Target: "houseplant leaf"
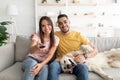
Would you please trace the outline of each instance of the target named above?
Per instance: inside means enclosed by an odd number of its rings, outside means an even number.
[[[11,21],[2,21],[4,22],[0,22],[0,46],[3,46],[1,45],[6,44],[6,40],[9,38],[8,33],[7,31],[6,33],[7,29],[5,26],[6,25],[8,25],[12,23]]]

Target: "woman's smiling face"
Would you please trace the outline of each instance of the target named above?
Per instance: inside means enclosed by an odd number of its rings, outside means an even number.
[[[42,30],[44,33],[45,34],[50,34],[52,30],[52,26],[51,25],[47,20],[43,20],[41,23]]]

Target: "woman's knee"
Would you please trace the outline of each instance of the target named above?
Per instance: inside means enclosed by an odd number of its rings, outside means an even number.
[[[36,63],[38,62],[30,58],[26,58],[23,62],[22,65],[23,69],[28,68],[33,69],[34,67],[34,65],[38,64]]]
[[[41,70],[41,72],[46,72],[47,74],[48,70],[48,65],[44,65],[44,66]]]
[[[36,80],[42,80],[40,79],[44,80],[47,80],[48,74],[48,65],[44,65],[44,66],[39,72],[36,77]]]

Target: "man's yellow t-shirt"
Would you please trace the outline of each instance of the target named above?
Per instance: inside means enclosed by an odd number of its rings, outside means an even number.
[[[78,32],[71,30],[70,33],[66,34],[64,34],[60,31],[54,33],[59,37],[60,41],[58,47],[56,57],[58,57],[56,58],[61,57],[69,52],[78,50],[79,48],[80,50],[80,46],[83,44],[88,44],[89,42],[89,40],[83,35],[79,32]]]

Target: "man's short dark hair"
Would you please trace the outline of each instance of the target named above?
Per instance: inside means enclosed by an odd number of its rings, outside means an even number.
[[[68,16],[65,14],[60,14],[57,19],[60,19],[62,17],[66,17],[68,20]]]

